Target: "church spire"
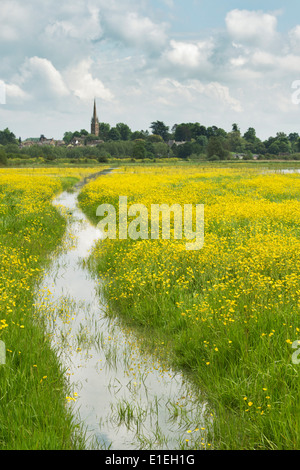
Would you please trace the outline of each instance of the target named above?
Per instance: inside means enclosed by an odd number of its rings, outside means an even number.
[[[97,118],[96,107],[96,101],[94,98],[94,116],[93,114],[95,120]]]
[[[94,98],[94,105],[93,116],[91,122],[91,134],[93,134],[97,136],[99,135],[99,121],[97,116],[96,105],[96,101]]]

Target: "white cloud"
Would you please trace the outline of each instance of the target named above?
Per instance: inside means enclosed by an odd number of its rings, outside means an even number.
[[[297,51],[299,51],[300,41],[300,25],[296,25],[295,27],[290,30],[288,36],[291,47]]]
[[[204,90],[205,94],[208,96],[216,99],[224,105],[229,107],[232,110],[239,113],[242,111],[242,107],[241,103],[230,95],[230,92],[228,87],[221,84],[217,82],[212,82],[208,84],[207,84]]]
[[[14,0],[1,0],[0,5],[0,40],[7,42],[16,41],[22,36],[23,27],[29,19],[29,14],[28,10],[24,5],[20,4]]]
[[[112,92],[106,87],[100,79],[94,78],[90,70],[92,63],[92,59],[84,59],[74,66],[72,66],[65,71],[64,74],[65,79],[70,89],[77,97],[84,101],[89,101],[94,98],[100,98],[106,101],[112,101],[114,97]]]
[[[61,20],[57,20],[48,24],[44,32],[48,35],[59,38],[64,37],[85,40],[93,40],[98,38],[102,35],[102,31],[99,14],[99,8],[92,4],[87,4],[78,14],[74,15],[74,9],[72,14],[68,15],[66,19]]]
[[[231,59],[230,60],[231,65],[235,67],[240,67],[244,66],[247,62],[247,61],[246,57],[242,56],[238,56]]]
[[[171,40],[170,43],[170,49],[165,52],[164,56],[171,64],[187,67],[197,67],[202,64],[206,63],[208,59],[211,54],[213,43],[209,40],[206,41],[190,42]]]
[[[265,72],[268,70],[273,74],[276,72],[277,76],[282,76],[282,74],[286,75],[288,73],[300,73],[300,55],[290,54],[281,55],[273,54],[260,50],[253,52],[251,60],[253,66],[258,69]]]
[[[163,0],[164,3],[170,8],[174,8],[175,4],[174,6],[174,0]]]
[[[234,41],[256,44],[261,44],[262,41],[272,40],[275,37],[277,24],[277,17],[273,14],[265,13],[261,11],[254,11],[234,9],[227,14],[225,19],[228,32]]]
[[[262,50],[258,50],[253,53],[251,61],[254,66],[262,69],[271,67],[272,68],[277,65],[276,64],[278,59],[272,54]]]
[[[214,104],[219,106],[223,106],[236,112],[242,112],[242,105],[238,100],[231,96],[229,88],[217,82],[204,83],[195,79],[184,82],[180,82],[173,79],[168,78],[160,81],[156,87],[157,91],[161,93],[160,102],[168,96],[168,101],[170,105],[173,102],[178,103],[178,100],[182,99],[183,103],[187,101],[191,103],[197,101],[202,97],[211,99]]]
[[[166,32],[167,24],[165,23],[156,24],[148,17],[139,15],[137,12],[127,12],[124,14],[118,12],[112,13],[105,15],[105,31],[111,38],[123,41],[124,45],[132,47],[141,48],[152,51],[153,50],[160,50],[165,45],[167,38]]]
[[[8,98],[17,98],[19,99],[26,100],[30,98],[30,95],[21,89],[21,87],[16,84],[10,83],[12,84],[6,84],[5,86],[6,94]]]
[[[113,101],[113,93],[105,86],[101,80],[93,76],[91,72],[92,61],[90,58],[81,60],[80,62],[70,65],[60,72],[54,66],[48,59],[42,58],[36,56],[25,60],[20,70],[20,74],[15,77],[15,84],[10,85],[10,93],[24,97],[29,95],[21,89],[24,88],[33,96],[37,96],[41,99],[54,98],[65,97],[73,95],[83,101],[91,101],[94,97],[100,98],[106,101]]]
[[[68,95],[69,91],[60,73],[48,59],[35,56],[25,60],[25,61],[21,69],[21,75],[19,80],[35,92],[38,88],[41,93],[50,94],[54,96],[62,97]]]

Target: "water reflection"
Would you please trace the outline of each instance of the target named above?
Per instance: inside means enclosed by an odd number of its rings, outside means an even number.
[[[201,405],[182,375],[169,369],[165,370],[162,364],[149,355],[141,353],[135,335],[107,316],[105,300],[99,296],[99,281],[94,279],[83,261],[88,255],[95,241],[101,237],[101,232],[90,224],[77,205],[77,193],[64,192],[54,202],[66,215],[68,219],[67,230],[62,248],[56,253],[51,267],[44,277],[39,289],[37,305],[41,315],[47,320],[47,327],[52,339],[52,344],[66,369],[74,393],[65,399],[86,425],[90,448],[133,449],[164,449],[197,448],[205,447],[207,429],[204,423],[205,405]]]
[[[277,173],[281,174],[300,173],[300,169],[298,168],[270,168],[262,170],[263,173]]]
[[[284,172],[282,173],[300,173],[300,169],[284,169],[280,171]]]

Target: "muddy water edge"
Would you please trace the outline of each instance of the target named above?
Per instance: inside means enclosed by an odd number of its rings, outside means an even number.
[[[37,290],[36,308],[51,339],[51,345],[55,349],[72,391],[66,398],[66,406],[72,407],[72,412],[78,422],[83,426],[86,437],[86,448],[91,449],[134,450],[143,449],[163,450],[192,449],[204,449],[207,444],[207,426],[210,414],[205,403],[200,401],[199,395],[183,374],[169,368],[158,359],[140,349],[138,338],[135,332],[126,328],[117,319],[108,316],[105,298],[101,294],[101,279],[95,277],[88,268],[86,261],[95,242],[102,238],[102,233],[90,223],[77,204],[77,197],[81,187],[89,181],[91,177],[109,177],[110,170],[104,170],[79,183],[72,192],[63,192],[52,202],[67,217],[67,228],[62,245],[57,251]]]

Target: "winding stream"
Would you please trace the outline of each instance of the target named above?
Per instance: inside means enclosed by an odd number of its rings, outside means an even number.
[[[78,188],[74,193],[63,192],[52,202],[67,216],[67,228],[62,247],[54,254],[51,266],[44,276],[39,288],[36,305],[40,315],[44,317],[51,340],[69,379],[72,395],[66,398],[66,403],[86,429],[87,443],[88,448],[93,449],[190,449],[205,447],[206,435],[207,431],[205,425],[206,406],[194,395],[191,387],[182,375],[164,367],[157,359],[140,351],[135,333],[129,331],[116,320],[107,317],[105,300],[101,295],[101,279],[95,279],[87,267],[85,261],[96,240],[101,239],[102,233],[89,222],[77,205]]]

